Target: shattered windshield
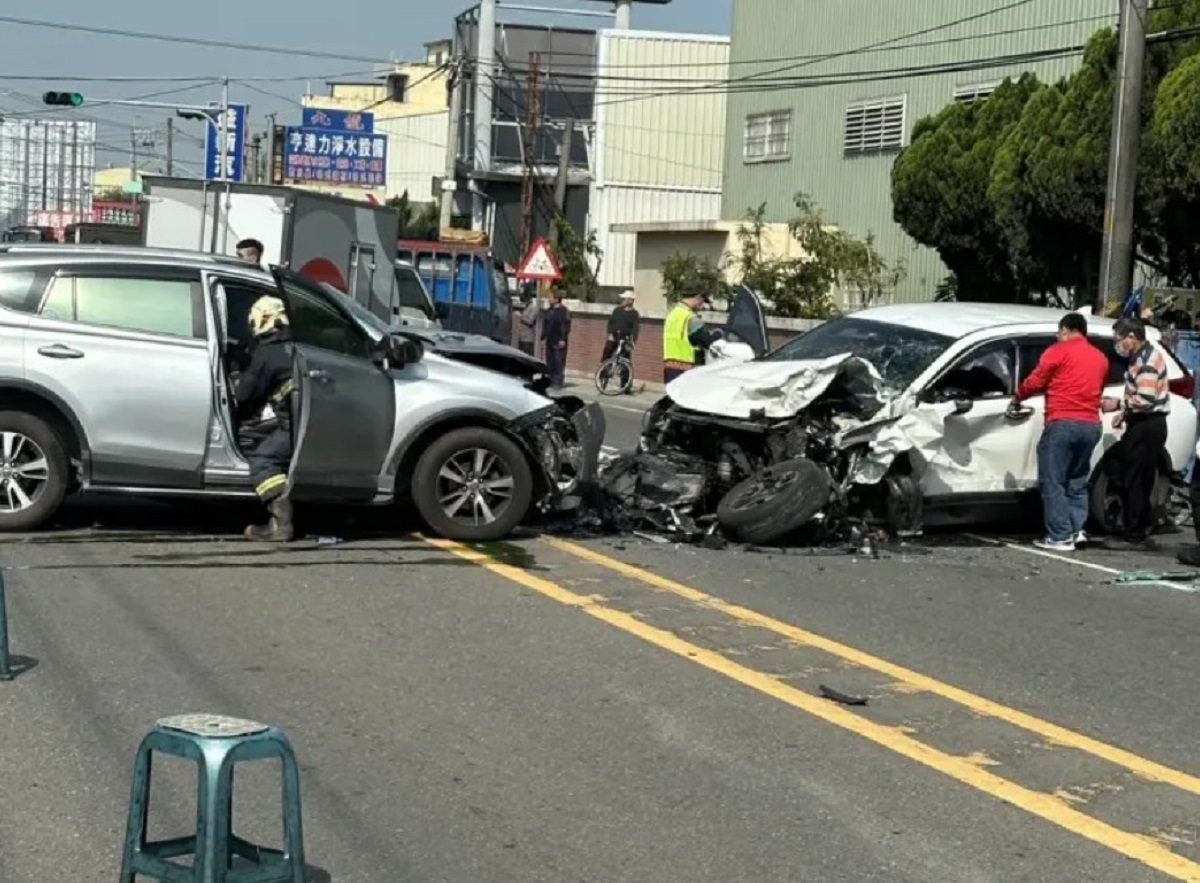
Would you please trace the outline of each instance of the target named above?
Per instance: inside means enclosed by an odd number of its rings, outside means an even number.
[[[882,376],[887,386],[898,390],[907,389],[953,342],[953,338],[916,328],[851,317],[842,317],[822,324],[764,357],[764,361],[792,361],[828,358],[843,354],[851,354],[871,362]]]

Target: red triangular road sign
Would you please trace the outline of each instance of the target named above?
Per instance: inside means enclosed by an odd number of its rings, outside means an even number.
[[[522,279],[553,282],[561,281],[563,276],[560,268],[544,238],[539,238],[534,244],[523,260],[516,275],[518,279]]]

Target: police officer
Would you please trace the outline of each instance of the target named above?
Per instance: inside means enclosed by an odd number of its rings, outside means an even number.
[[[267,542],[289,542],[293,537],[293,509],[287,494],[288,476],[292,454],[291,396],[295,390],[293,378],[293,356],[289,322],[282,299],[266,295],[255,302],[249,314],[250,331],[255,338],[248,368],[235,378],[233,386],[239,421],[239,445],[248,461],[257,496],[267,507],[271,517],[267,524],[246,527],[246,539]]]
[[[709,299],[704,293],[693,288],[668,314],[664,324],[663,343],[664,382],[669,383],[698,364],[703,364],[703,352],[717,337],[697,313]]]

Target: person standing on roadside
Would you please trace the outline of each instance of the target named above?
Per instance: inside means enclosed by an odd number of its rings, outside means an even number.
[[[537,324],[541,310],[538,300],[536,283],[530,283],[523,288],[522,297],[522,306],[518,322],[518,345],[520,350],[530,356],[536,356]]]
[[[608,360],[615,352],[619,341],[628,341],[631,346],[636,344],[640,333],[640,315],[634,305],[636,297],[633,291],[625,291],[621,296],[621,303],[613,311],[608,321],[607,328],[607,338],[602,355],[602,361]]]
[[[1170,410],[1170,402],[1166,360],[1159,348],[1148,340],[1145,326],[1139,319],[1121,318],[1113,326],[1114,346],[1118,354],[1128,360],[1123,400],[1105,396],[1102,402],[1102,411],[1116,413],[1113,423],[1114,430],[1125,426],[1125,433],[1109,453],[1111,463],[1110,478],[1115,481],[1123,504],[1124,535],[1110,538],[1105,546],[1115,550],[1151,550],[1156,547],[1150,536],[1156,520],[1151,500],[1167,438],[1167,416]]]
[[[550,296],[550,307],[544,312],[542,335],[546,350],[545,358],[549,371],[552,388],[561,389],[565,386],[565,371],[567,360],[571,321],[570,313],[564,304],[561,290],[553,289]]]
[[[693,287],[669,312],[664,323],[663,346],[664,383],[669,383],[703,362],[704,351],[711,345],[716,336],[699,315],[699,311],[705,306],[709,299],[705,292]]]
[[[1019,388],[1013,401],[1014,411],[1024,400],[1045,393],[1045,427],[1038,446],[1038,473],[1044,511],[1045,535],[1034,546],[1053,551],[1073,551],[1088,540],[1084,529],[1089,513],[1088,487],[1092,454],[1101,437],[1100,407],[1109,367],[1107,357],[1087,340],[1087,320],[1082,314],[1070,313],[1061,319],[1058,330],[1058,341],[1047,349],[1034,370]]]

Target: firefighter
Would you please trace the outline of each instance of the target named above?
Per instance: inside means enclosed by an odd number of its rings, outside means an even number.
[[[239,420],[239,446],[248,461],[257,496],[267,506],[270,516],[268,524],[247,526],[245,533],[247,540],[288,543],[293,537],[293,508],[288,496],[288,477],[293,448],[291,398],[295,388],[293,377],[293,356],[289,322],[282,299],[265,295],[255,302],[249,314],[250,331],[253,337],[253,349],[247,369],[235,377],[233,386]]]
[[[698,364],[703,364],[704,351],[718,337],[698,315],[698,311],[706,305],[709,299],[703,291],[692,289],[669,312],[664,324],[663,341],[664,382],[669,383]]]

